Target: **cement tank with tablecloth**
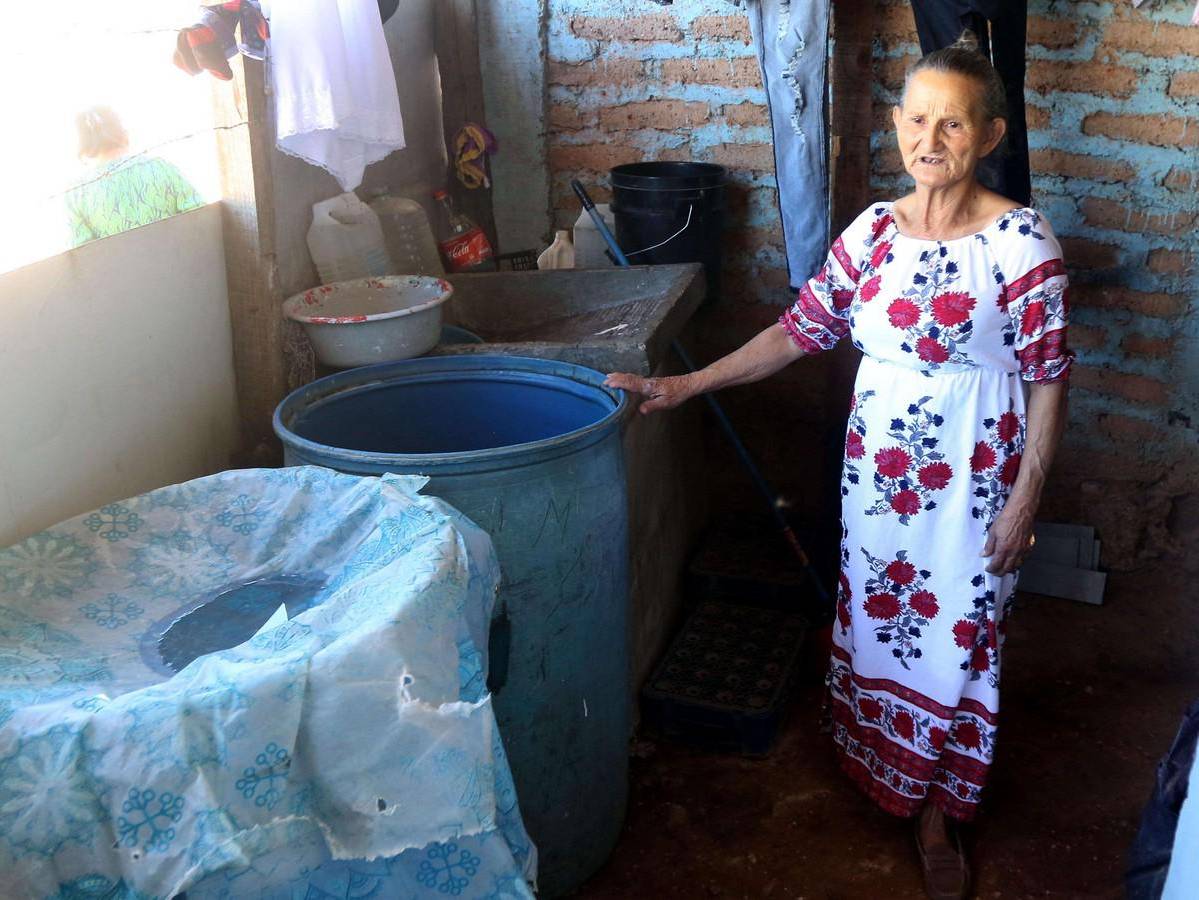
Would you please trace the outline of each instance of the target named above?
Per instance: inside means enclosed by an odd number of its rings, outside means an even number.
[[[103,507],[0,551],[0,897],[164,899],[185,890],[189,898],[391,897],[528,898],[537,855],[525,834],[485,683],[487,635],[499,570],[488,537],[444,502],[419,495],[422,478],[357,478],[315,468],[227,472]]]
[[[506,671],[506,682],[495,685],[495,706],[528,829],[540,852],[539,887],[551,897],[575,887],[605,861],[619,834],[625,813],[630,709],[628,686],[628,579],[627,506],[620,433],[624,394],[604,386],[602,373],[564,362],[504,356],[446,356],[355,369],[319,380],[288,396],[276,414],[276,430],[284,443],[287,462],[316,464],[361,474],[404,472],[430,476],[427,492],[447,500],[487,531],[494,540],[503,576],[497,609],[510,628],[496,631],[511,638],[493,641],[493,666]]]

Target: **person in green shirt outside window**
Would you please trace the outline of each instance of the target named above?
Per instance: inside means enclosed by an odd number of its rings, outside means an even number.
[[[108,106],[94,106],[76,116],[80,158],[92,163],[93,167],[80,183],[68,190],[65,196],[72,247],[76,247],[86,242],[145,225],[204,204],[204,200],[173,164],[160,158],[128,154],[129,138],[117,114]]]

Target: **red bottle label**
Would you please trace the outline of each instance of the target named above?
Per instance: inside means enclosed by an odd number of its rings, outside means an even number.
[[[493,251],[483,231],[477,227],[440,244],[440,249],[446,263],[447,269],[451,272],[463,272],[476,267],[493,257]]]

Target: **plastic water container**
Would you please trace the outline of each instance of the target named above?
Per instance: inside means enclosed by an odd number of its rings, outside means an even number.
[[[440,276],[444,274],[444,270],[430,224],[424,209],[416,200],[381,192],[372,198],[369,206],[377,214],[382,228],[385,246],[395,275],[425,275]]]
[[[385,245],[383,232],[377,214],[351,191],[313,205],[313,220],[307,235],[307,243],[321,282],[327,284],[359,278],[391,274],[392,268]]]
[[[579,269],[611,267],[615,264],[606,256],[607,245],[596,228],[588,213],[584,210],[580,215],[574,226],[574,267]],[[610,230],[615,233],[614,217],[608,204],[596,204],[596,210]]]

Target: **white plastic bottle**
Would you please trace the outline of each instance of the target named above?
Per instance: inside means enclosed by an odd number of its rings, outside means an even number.
[[[326,284],[358,278],[391,274],[392,268],[385,246],[383,233],[377,214],[353,193],[348,192],[313,205],[313,220],[307,235],[308,246],[322,283]]]
[[[377,193],[371,200],[369,206],[378,216],[383,231],[384,241],[394,274],[405,275],[444,275],[444,270],[428,218],[423,208],[417,201],[383,191]]]
[[[575,258],[575,251],[567,230],[556,230],[554,242],[537,258],[538,269],[563,269],[574,268]]]
[[[596,228],[587,211],[583,210],[575,224],[574,231],[575,267],[582,269],[610,267],[616,265],[606,254],[607,245]],[[596,204],[596,209],[611,232],[615,231],[614,219],[608,204]]]

